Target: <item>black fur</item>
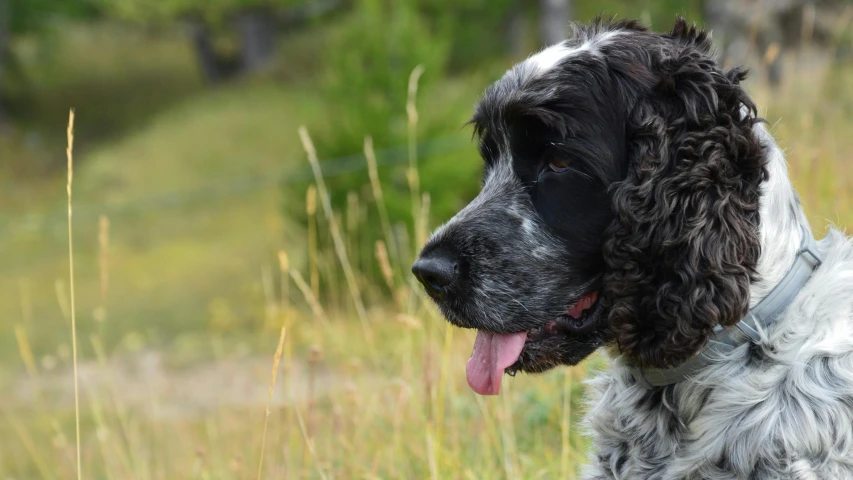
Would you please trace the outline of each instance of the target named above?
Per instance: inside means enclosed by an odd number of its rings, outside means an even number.
[[[686,360],[702,348],[716,325],[730,326],[740,320],[749,308],[749,285],[753,279],[760,252],[758,231],[759,185],[765,176],[763,150],[751,130],[757,120],[754,105],[739,84],[746,74],[738,69],[723,73],[710,56],[710,43],[705,33],[680,20],[667,38],[670,48],[650,51],[649,71],[659,80],[651,92],[639,99],[628,118],[629,172],[625,180],[610,188],[615,219],[604,234],[603,251],[607,267],[603,282],[609,320],[620,349],[642,365],[671,366]]]
[[[759,184],[764,177],[764,152],[750,129],[758,120],[754,105],[739,84],[746,74],[736,69],[725,73],[714,63],[707,34],[679,19],[670,34],[652,34],[636,22],[597,21],[579,28],[565,46],[575,48],[606,35],[606,41],[575,54],[544,71],[529,62],[519,64],[486,91],[472,119],[486,168],[482,195],[434,235],[422,252],[422,258],[442,254],[456,262],[455,276],[444,287],[428,289],[447,318],[459,326],[501,333],[531,331],[519,361],[508,370],[539,372],[560,364],[576,364],[603,343],[614,343],[635,362],[650,366],[674,365],[690,357],[704,345],[714,326],[735,324],[748,309],[749,291],[759,254],[758,219]],[[564,314],[569,305],[594,289],[602,296],[580,327]],[[550,159],[569,161],[571,168],[558,174],[548,168]]]

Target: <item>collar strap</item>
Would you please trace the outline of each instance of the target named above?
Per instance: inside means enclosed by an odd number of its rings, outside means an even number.
[[[762,331],[766,331],[789,305],[808,281],[814,271],[821,263],[815,239],[807,227],[802,227],[802,241],[794,262],[780,282],[772,289],[770,293],[748,312],[744,318],[736,324],[728,328],[717,326],[707,344],[698,355],[675,367],[663,369],[634,366],[629,367],[630,373],[637,382],[646,389],[673,384],[682,381],[736,348],[748,342],[758,343]]]

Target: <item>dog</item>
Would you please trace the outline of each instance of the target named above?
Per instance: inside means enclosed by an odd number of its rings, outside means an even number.
[[[575,365],[598,349],[609,359],[611,367],[588,380],[586,424],[593,446],[583,479],[853,479],[853,242],[835,228],[817,243],[787,173],[785,159],[741,83],[747,74],[740,68],[724,71],[715,61],[709,34],[679,17],[670,33],[655,34],[636,21],[599,20],[575,28],[573,36],[520,62],[483,93],[471,121],[484,164],[483,188],[476,198],[432,235],[411,269],[447,320],[456,326],[478,330],[473,351],[466,368],[468,384],[478,394],[498,394],[503,374],[542,372],[561,365]]]

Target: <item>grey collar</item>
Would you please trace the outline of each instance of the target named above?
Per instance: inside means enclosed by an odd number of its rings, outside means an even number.
[[[715,359],[727,354],[736,348],[748,342],[758,342],[760,338],[760,331],[765,331],[774,324],[779,315],[786,309],[808,281],[814,271],[821,263],[814,237],[806,227],[802,227],[803,239],[793,263],[783,278],[740,322],[728,328],[717,326],[707,345],[698,355],[675,367],[663,369],[629,366],[630,373],[638,383],[646,389],[673,384],[682,381],[711,363]]]

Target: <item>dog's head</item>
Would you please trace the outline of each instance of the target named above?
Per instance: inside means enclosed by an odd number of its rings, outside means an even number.
[[[759,256],[758,209],[760,184],[765,175],[763,149],[751,130],[757,119],[754,105],[739,85],[745,75],[738,69],[723,73],[711,56],[709,36],[679,19],[670,34],[653,34],[635,22],[596,22],[577,29],[573,38],[528,58],[485,91],[472,120],[485,166],[482,192],[466,207],[433,234],[412,269],[449,322],[479,331],[468,369],[468,382],[478,393],[497,393],[503,372],[541,372],[560,364],[577,364],[601,345],[615,343],[630,360],[645,366],[668,366],[690,358],[703,347],[715,326],[735,324],[749,308],[749,288]]]

